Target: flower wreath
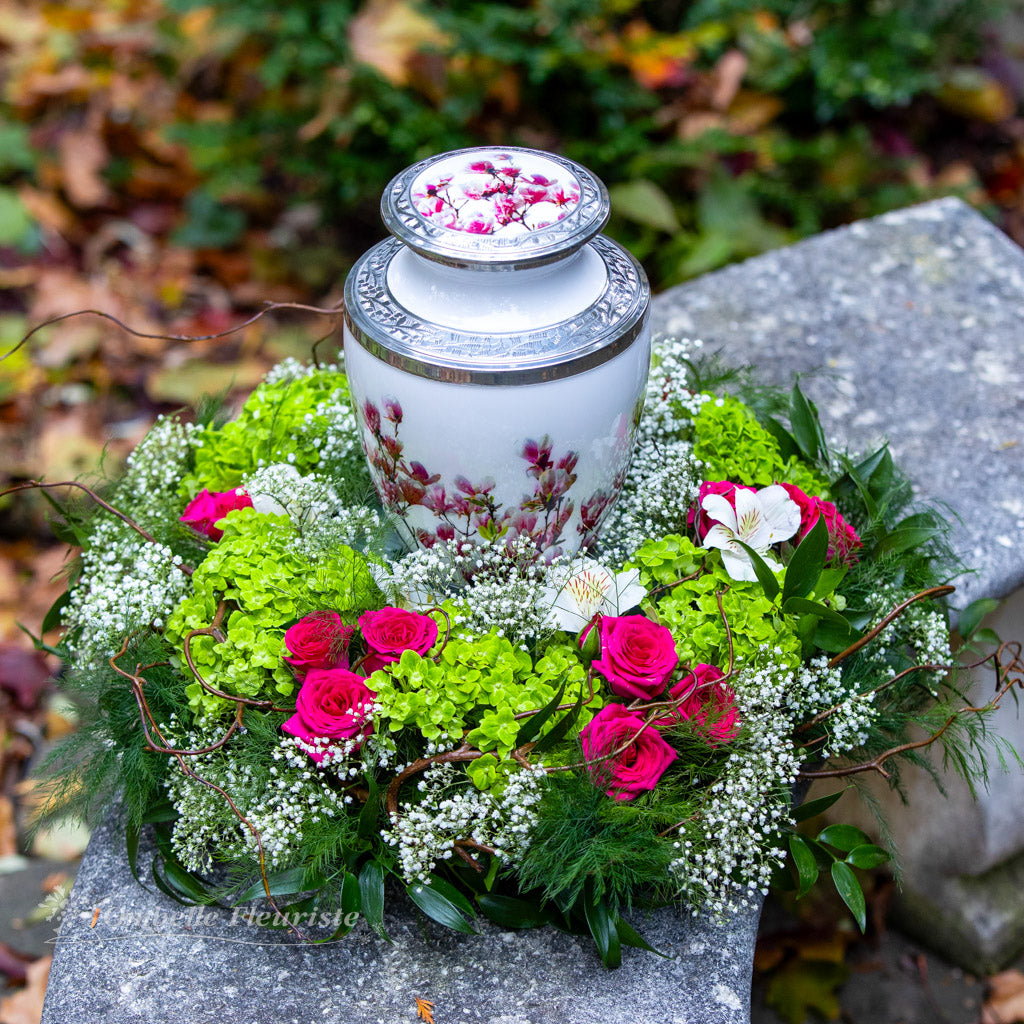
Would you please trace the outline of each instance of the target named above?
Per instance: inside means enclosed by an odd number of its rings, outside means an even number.
[[[951,568],[940,517],[909,506],[910,490],[884,447],[858,460],[831,449],[801,388],[744,402],[695,358],[698,342],[658,343],[631,467],[596,548],[541,560],[531,536],[449,537],[412,553],[402,548],[371,487],[342,369],[287,361],[273,370],[228,423],[160,419],[129,459],[124,476],[96,501],[63,507],[62,534],[82,549],[48,625],[62,621],[68,687],[82,705],[81,728],[58,753],[55,807],[97,814],[116,797],[124,804],[133,869],[141,826],[155,826],[155,882],[178,900],[226,903],[269,899],[275,923],[315,940],[307,924],[338,908],[385,935],[384,903],[389,879],[435,922],[469,933],[480,915],[509,928],[549,924],[591,934],[606,965],[618,964],[621,944],[647,946],[626,916],[633,906],[680,902],[693,911],[723,914],[758,900],[775,876],[806,892],[824,869],[863,928],[865,903],[855,872],[889,857],[852,826],[832,825],[812,836],[796,825],[840,799],[842,790],[793,809],[797,781],[874,772],[898,782],[898,762],[937,739],[968,774],[984,771],[974,752],[982,719],[1015,681],[1003,664],[1002,685],[986,708],[965,708],[955,686],[944,597]],[[959,623],[969,639],[981,612],[968,608]]]

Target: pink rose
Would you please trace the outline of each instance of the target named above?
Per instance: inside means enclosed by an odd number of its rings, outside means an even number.
[[[301,680],[310,669],[348,668],[348,646],[354,631],[354,627],[343,623],[339,614],[333,611],[323,610],[305,616],[286,631],[284,641],[288,654],[283,659],[293,667]]]
[[[714,522],[703,509],[703,499],[709,494],[722,495],[735,509],[735,493],[737,489],[752,491],[757,489],[745,485],[735,484],[729,481],[706,481],[701,484],[696,501],[690,508],[687,515],[687,525],[694,527],[697,540],[701,544]]]
[[[365,612],[359,619],[359,626],[368,649],[368,654],[363,663],[366,673],[370,673],[388,664],[398,661],[403,650],[411,650],[422,655],[427,653],[435,644],[438,634],[438,624],[428,616],[393,607],[386,607],[378,610]]]
[[[202,534],[215,541],[221,539],[223,532],[214,525],[225,517],[228,513],[236,509],[253,507],[252,500],[244,490],[239,488],[223,492],[211,492],[204,488],[188,505],[180,517],[180,521]]]
[[[837,558],[849,566],[859,561],[854,551],[862,546],[862,541],[854,530],[843,518],[834,504],[817,497],[808,495],[797,486],[785,483],[781,485],[793,501],[799,506],[801,514],[801,522],[796,539],[800,540],[814,527],[820,515],[824,517],[829,537],[827,556],[829,561]]]
[[[283,731],[309,744],[318,739],[348,739],[359,737],[359,743],[374,730],[367,710],[376,696],[366,685],[363,678],[343,668],[329,669],[311,669],[307,674],[297,696],[296,713],[281,726]],[[310,751],[310,757],[319,764],[323,759],[324,752]]]
[[[716,669],[711,670],[718,676],[708,675],[708,685],[697,685],[678,707],[678,716],[691,722],[696,732],[703,736],[711,747],[733,740],[739,730],[739,716],[735,706],[735,694],[727,683],[714,681],[723,675]]]
[[[619,704],[610,704],[601,709],[580,732],[580,739],[590,772],[607,795],[617,800],[629,800],[654,789],[666,769],[678,756],[653,726],[644,727],[644,719]],[[611,757],[605,756],[629,743],[623,750]]]
[[[619,696],[647,700],[656,698],[662,694],[666,680],[678,663],[674,640],[668,628],[657,624],[641,615],[619,616],[605,616],[600,621],[600,658],[593,662],[593,668],[603,674],[609,682],[610,690]]]
[[[704,663],[699,663],[683,676],[669,691],[670,699],[681,702],[676,708],[672,709],[666,717],[654,720],[654,725],[663,728],[672,726],[688,719],[690,715],[682,713],[681,709],[684,698],[689,698],[697,691],[701,691],[708,685],[724,677],[723,672],[715,666]]]

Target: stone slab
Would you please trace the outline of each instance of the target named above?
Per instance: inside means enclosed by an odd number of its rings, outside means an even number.
[[[94,832],[58,935],[42,1024],[392,1024],[416,1019],[415,996],[433,1001],[437,1024],[618,1024],[627,1019],[638,1024],[745,1024],[749,1021],[751,968],[758,913],[752,910],[720,925],[666,911],[634,919],[638,928],[669,960],[635,949],[623,949],[623,967],[606,972],[587,942],[550,929],[510,932],[484,924],[481,937],[456,935],[404,910],[384,915],[393,946],[377,938],[363,923],[335,945],[311,946],[231,922],[229,912],[209,910],[216,923],[188,924],[188,909],[138,885],[129,872],[121,829],[111,820]],[[148,870],[153,849],[143,845],[139,854],[139,870]]]
[[[664,333],[700,338],[730,366],[755,365],[759,379],[787,387],[795,374],[806,374],[801,384],[818,406],[826,433],[850,449],[866,451],[887,438],[898,464],[909,474],[917,495],[950,509],[955,551],[976,573],[956,578],[955,608],[980,596],[1006,599],[990,622],[1004,638],[1024,638],[1024,303],[1024,251],[959,200],[945,199],[881,216],[761,256],[670,290],[658,299],[657,324]],[[1024,892],[1018,884],[1024,861],[1024,776],[1018,768],[995,773],[976,800],[965,783],[940,768],[946,797],[923,770],[904,769],[907,805],[880,781],[869,783],[892,830],[902,865],[902,893],[894,906],[899,918],[923,940],[971,970],[992,969],[1008,962],[1024,945]],[[1024,723],[1011,701],[992,718],[993,730],[1024,752]],[[861,802],[846,798],[834,815],[877,834],[874,816]],[[968,697],[982,704],[993,691],[991,674],[978,676]]]
[[[954,547],[977,574],[959,579],[953,606],[961,607],[978,596],[1004,598],[1024,584],[1024,329],[1024,251],[958,199],[942,199],[864,221],[755,258],[669,290],[655,302],[656,327],[669,334],[700,338],[730,366],[754,365],[765,382],[789,387],[794,373],[808,374],[802,385],[818,406],[826,432],[848,447],[863,450],[888,436],[895,459],[909,474],[920,496],[947,505],[954,517]]]

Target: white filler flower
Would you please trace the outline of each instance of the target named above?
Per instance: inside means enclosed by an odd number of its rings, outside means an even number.
[[[646,596],[646,590],[639,582],[639,570],[633,570],[614,574],[592,559],[582,558],[563,568],[555,568],[549,574],[547,583],[541,590],[540,607],[548,609],[548,621],[557,628],[573,633],[581,631],[598,612],[614,616],[639,604]]]
[[[798,530],[801,520],[800,508],[780,485],[771,485],[756,491],[737,488],[733,493],[735,507],[722,495],[709,494],[702,500],[702,508],[715,523],[704,537],[704,547],[721,549],[723,565],[732,579],[753,582],[757,578],[751,558],[739,542],[745,544],[759,554],[773,572],[778,572],[783,566],[768,554],[770,546],[791,538]]]

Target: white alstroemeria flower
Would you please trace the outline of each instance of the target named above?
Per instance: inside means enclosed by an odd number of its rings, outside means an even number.
[[[557,628],[573,633],[578,633],[599,613],[615,616],[639,604],[646,597],[647,591],[639,582],[639,571],[635,570],[613,573],[591,558],[582,558],[565,567],[553,569],[548,576],[548,581],[541,589],[539,607],[548,609],[548,622]]]
[[[772,485],[756,491],[751,491],[738,488],[734,491],[735,509],[723,495],[708,494],[702,501],[702,508],[715,523],[704,537],[703,545],[707,548],[720,548],[723,564],[731,579],[755,582],[756,575],[752,561],[747,552],[736,542],[741,541],[759,554],[774,573],[783,567],[767,553],[772,545],[789,539],[797,532],[801,521],[800,508],[780,485]]]

